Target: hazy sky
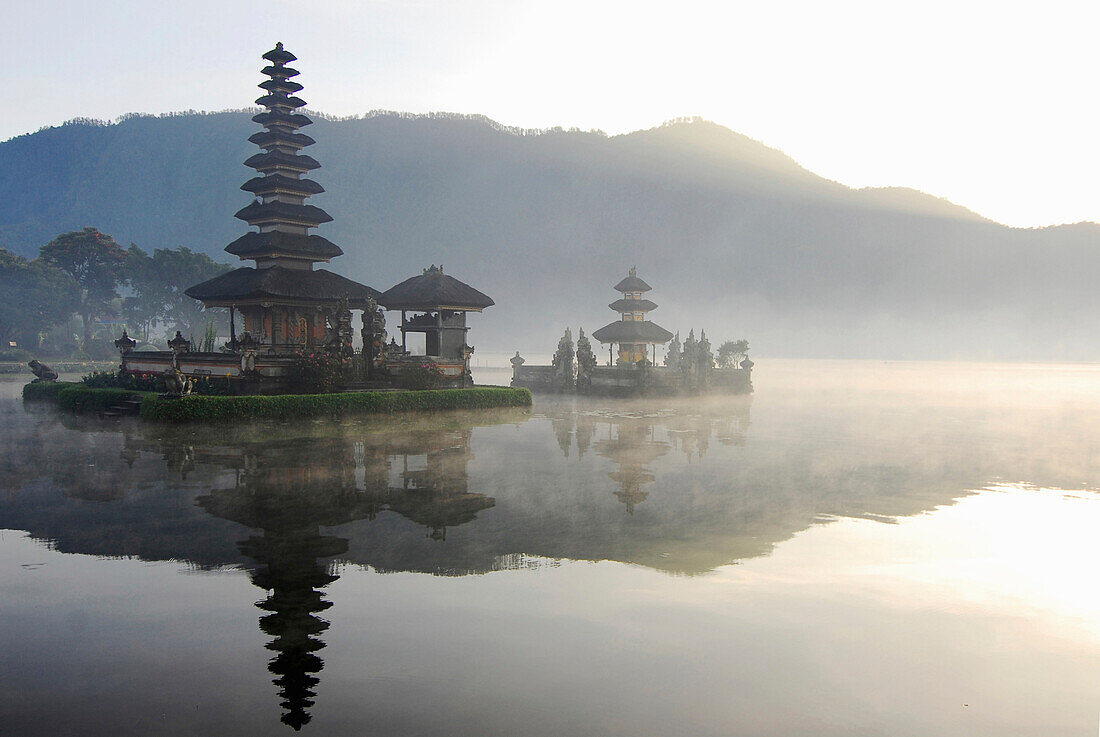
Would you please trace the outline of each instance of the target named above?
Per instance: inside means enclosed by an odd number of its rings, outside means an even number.
[[[1100,219],[1100,146],[1097,142],[1100,2],[819,2],[645,2],[440,0],[215,1],[39,0],[10,2],[5,9],[5,87],[11,101],[0,121],[0,140],[75,117],[114,118],[123,113],[245,107],[258,95],[260,55],[280,39],[298,56],[305,98],[313,108],[342,116],[377,109],[482,113],[505,124],[527,127],[574,126],[618,133],[653,126],[669,118],[698,114],[783,150],[812,171],[852,186],[907,185],[954,201],[1004,223],[1026,226]]]

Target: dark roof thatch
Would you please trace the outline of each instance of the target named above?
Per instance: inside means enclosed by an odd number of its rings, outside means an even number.
[[[332,217],[322,209],[312,205],[301,205],[275,201],[263,203],[254,201],[236,213],[235,217],[245,221],[252,225],[276,222],[291,222],[314,227],[320,224],[332,221]]]
[[[305,88],[299,83],[280,77],[276,77],[260,83],[257,86],[271,93],[283,92],[292,94],[300,91]]]
[[[275,47],[260,57],[275,64],[281,64],[297,60],[297,57],[283,48],[282,42],[278,42]]]
[[[244,164],[259,171],[265,171],[277,168],[284,168],[296,171],[309,171],[321,168],[319,162],[307,155],[295,155],[274,151],[256,154],[245,161]]]
[[[270,130],[258,132],[249,137],[248,141],[262,148],[268,148],[274,146],[284,146],[299,149],[312,145],[316,142],[312,137],[303,134],[293,133],[284,128],[277,128]]]
[[[290,269],[278,266],[260,269],[247,267],[239,268],[188,288],[184,293],[191,297],[206,302],[219,302],[263,300],[268,299],[275,301],[283,300],[310,303],[329,303],[338,301],[346,294],[352,306],[364,304],[368,297],[378,298],[380,293],[370,287],[325,270]]]
[[[270,174],[260,177],[254,177],[241,186],[242,190],[258,195],[270,194],[277,192],[284,192],[296,195],[307,196],[321,193],[325,191],[321,185],[311,179],[299,179],[280,174]]]
[[[317,260],[327,260],[342,255],[342,248],[318,235],[304,235],[273,231],[263,233],[249,232],[226,246],[225,251],[244,259],[275,255]]]
[[[288,78],[298,76],[299,72],[292,68],[284,66],[278,66],[270,65],[261,70],[262,74],[272,77],[281,78]]]
[[[480,310],[496,304],[489,296],[448,275],[444,274],[441,267],[432,266],[421,275],[410,278],[384,292],[378,302],[389,309],[430,310],[448,308],[467,310]]]
[[[619,299],[607,306],[617,312],[622,312],[651,311],[657,308],[657,304],[647,299]]]
[[[660,326],[648,321],[616,321],[593,332],[591,336],[601,343],[651,343],[662,344],[672,339],[673,334]]]
[[[620,292],[642,292],[649,291],[653,288],[634,274],[632,269],[632,273],[617,284],[614,289]]]
[[[252,117],[252,121],[257,123],[266,127],[281,126],[296,129],[312,124],[312,120],[307,116],[297,113],[290,113],[274,110],[269,110],[258,114]]]
[[[304,107],[307,103],[303,100],[297,97],[273,93],[259,97],[255,101],[256,104],[264,107],[284,107],[295,108]]]

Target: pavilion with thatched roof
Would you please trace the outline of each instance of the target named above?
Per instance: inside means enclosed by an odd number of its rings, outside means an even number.
[[[417,276],[412,277],[383,292],[377,302],[387,309],[401,312],[401,350],[407,354],[407,333],[422,333],[425,337],[425,356],[432,359],[448,376],[458,370],[468,377],[469,359],[474,349],[468,344],[466,318],[467,312],[480,312],[496,303],[492,298],[467,284],[445,273],[442,266],[432,265]],[[401,362],[390,359],[389,364],[392,369]]]

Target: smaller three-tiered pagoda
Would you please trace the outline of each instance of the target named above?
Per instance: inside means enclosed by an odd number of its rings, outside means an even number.
[[[636,275],[636,267],[632,267],[627,276],[613,288],[622,294],[621,298],[610,304],[609,308],[620,314],[620,319],[593,332],[592,336],[602,344],[608,344],[612,362],[618,365],[634,365],[646,359],[656,365],[656,346],[665,344],[673,338],[673,334],[659,325],[646,320],[646,314],[657,308],[657,304],[642,296],[653,288]],[[617,358],[614,349],[614,345],[618,345]],[[649,352],[652,346],[652,357]]]

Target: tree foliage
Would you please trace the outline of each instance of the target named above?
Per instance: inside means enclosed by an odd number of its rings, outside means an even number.
[[[78,307],[78,286],[72,277],[59,269],[38,259],[31,261],[0,248],[0,341],[5,349],[12,341],[23,347],[36,348],[41,334],[66,320]]]
[[[744,339],[733,341],[726,341],[720,345],[717,353],[718,365],[721,368],[736,368],[747,354],[749,347],[748,341]]]
[[[40,249],[40,259],[56,267],[71,276],[79,287],[80,294],[78,310],[82,320],[85,347],[91,342],[91,318],[97,314],[114,314],[112,301],[118,298],[117,288],[123,277],[123,267],[126,261],[126,253],[111,237],[91,227],[86,227],[81,230],[62,234]]]
[[[228,271],[232,267],[215,261],[208,256],[181,246],[175,249],[155,249],[151,255],[133,244],[128,251],[125,272],[132,293],[123,302],[123,313],[134,326],[144,330],[143,336],[147,341],[150,327],[157,323],[164,323],[170,334],[178,330],[185,336],[194,336],[207,328],[211,321],[211,317],[200,302],[184,294],[184,289]]]

